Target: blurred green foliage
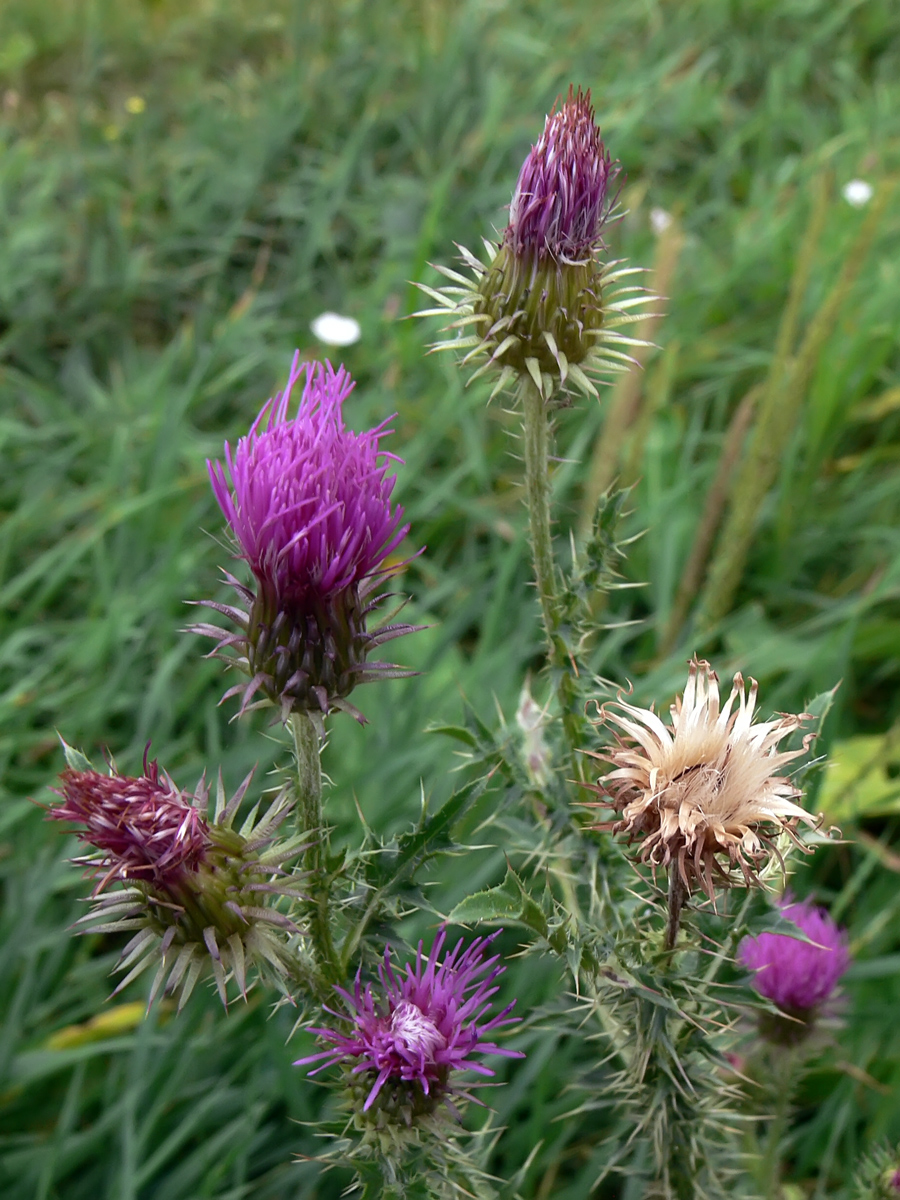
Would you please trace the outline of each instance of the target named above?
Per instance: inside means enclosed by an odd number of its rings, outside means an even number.
[[[595,651],[596,672],[667,704],[695,647],[712,656],[721,677],[738,668],[759,679],[764,710],[792,710],[842,681],[818,748],[837,757],[822,794],[850,840],[804,863],[794,887],[827,899],[853,940],[845,1026],[806,1081],[788,1168],[801,1196],[848,1196],[854,1160],[880,1140],[900,1138],[900,956],[895,733],[900,716],[900,261],[896,196],[805,373],[730,612],[696,641],[690,617],[663,654],[678,586],[729,426],[744,395],[767,378],[817,185],[829,201],[796,315],[799,345],[845,264],[865,216],[842,199],[841,187],[854,176],[888,186],[900,167],[900,14],[894,0],[576,0],[467,0],[272,0],[7,0],[0,10],[0,858],[4,892],[0,945],[0,1189],[11,1200],[215,1200],[335,1196],[344,1181],[292,1156],[318,1153],[311,1129],[323,1093],[291,1065],[290,1013],[269,1014],[261,995],[223,1017],[212,994],[198,993],[177,1023],[165,1009],[136,1024],[132,1007],[98,1025],[117,948],[111,940],[69,938],[85,886],[65,863],[66,844],[34,808],[63,762],[55,731],[94,754],[105,746],[125,771],[136,771],[146,741],[183,786],[220,762],[230,787],[258,760],[262,776],[280,750],[262,719],[229,725],[221,669],[185,634],[186,599],[222,594],[220,528],[203,461],[240,434],[286,373],[293,346],[318,355],[308,322],[325,308],[356,316],[364,334],[343,356],[360,385],[347,407],[357,429],[393,413],[401,499],[413,527],[407,549],[428,548],[402,575],[412,619],[430,625],[396,654],[422,674],[362,692],[367,728],[335,720],[325,763],[335,781],[328,801],[339,839],[359,830],[355,802],[378,832],[409,827],[425,794],[445,798],[457,763],[450,740],[423,732],[426,723],[459,721],[464,694],[488,721],[498,705],[511,724],[523,678],[542,661],[512,418],[425,350],[427,328],[401,319],[417,305],[409,282],[501,225],[520,162],[555,97],[571,81],[591,87],[606,140],[628,173],[623,220],[608,233],[612,252],[649,265],[657,254],[650,209],[675,213],[685,240],[617,467],[633,486],[625,580]],[[498,1174],[513,1173],[534,1150],[523,1190],[539,1199],[582,1200],[599,1170],[595,1119],[558,1122],[583,1049],[556,1030],[552,1009],[518,1040],[529,1057],[490,1098],[507,1130],[495,1156]],[[580,402],[559,416],[555,491],[561,539],[578,526],[590,459],[607,407]],[[430,879],[430,900],[441,912],[505,878],[502,848],[486,848]],[[559,979],[527,963],[508,977],[523,1013],[553,1002]]]

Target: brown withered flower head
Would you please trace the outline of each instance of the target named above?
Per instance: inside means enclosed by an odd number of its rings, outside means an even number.
[[[735,675],[732,692],[721,708],[718,679],[708,662],[694,659],[690,664],[687,686],[671,707],[671,724],[666,725],[655,712],[619,700],[600,707],[597,724],[618,726],[615,747],[589,755],[614,767],[590,787],[603,801],[591,807],[612,807],[619,819],[594,826],[627,835],[629,842],[640,842],[639,859],[654,869],[675,864],[689,893],[699,887],[712,900],[715,880],[725,885],[737,882],[734,872],[739,871],[746,885],[758,883],[758,872],[772,853],[777,854],[775,839],[785,832],[800,846],[796,831],[800,821],[815,826],[819,821],[795,802],[803,793],[779,772],[805,753],[814,735],[807,734],[800,750],[778,750],[778,744],[812,718],[807,714],[780,714],[771,721],[753,723],[758,684],[751,678],[748,692],[741,674]]]

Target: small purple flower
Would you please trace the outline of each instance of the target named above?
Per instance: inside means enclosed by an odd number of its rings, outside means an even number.
[[[387,472],[391,461],[402,461],[379,447],[388,422],[358,435],[345,426],[342,405],[354,386],[343,366],[334,371],[330,363],[300,363],[296,352],[285,391],[268,401],[234,452],[226,442],[224,462],[207,463],[214,494],[257,584],[255,592],[227,576],[248,605],[249,611],[202,601],[237,622],[243,633],[223,637],[219,626],[198,625],[192,631],[221,639],[213,654],[228,646],[239,649],[238,664],[250,675],[250,683],[232,688],[225,696],[243,692],[241,712],[258,691],[281,707],[284,718],[292,711],[327,712],[334,706],[352,710],[343,700],[356,683],[399,672],[385,663],[365,663],[368,651],[412,627],[391,625],[368,634],[365,621],[381,597],[372,596],[386,574],[385,561],[407,533],[402,508],[390,503],[397,477]],[[292,388],[305,378],[296,416],[289,417]]]
[[[497,1054],[509,1057],[525,1057],[521,1053],[499,1047],[494,1042],[484,1040],[486,1033],[519,1020],[507,1016],[515,1001],[487,1020],[492,997],[498,990],[493,981],[506,969],[498,964],[499,955],[485,959],[485,953],[498,933],[476,940],[463,952],[463,939],[439,962],[447,934],[441,929],[426,959],[420,942],[414,963],[407,963],[403,972],[394,973],[388,948],[382,965],[378,968],[383,1000],[376,1001],[369,983],[363,986],[358,972],[353,993],[336,987],[345,1003],[347,1012],[328,1011],[339,1019],[353,1022],[349,1034],[325,1028],[312,1030],[332,1048],[298,1060],[294,1066],[324,1060],[310,1075],[338,1062],[355,1062],[351,1074],[365,1074],[372,1081],[362,1111],[366,1112],[388,1085],[405,1085],[438,1102],[455,1090],[449,1073],[469,1069],[488,1077],[495,1073],[470,1057],[475,1054]],[[472,1098],[466,1090],[460,1094]]]
[[[900,1169],[897,1169],[891,1174],[888,1185],[894,1192],[900,1194]]]
[[[595,123],[589,90],[585,93],[570,86],[568,96],[561,108],[547,116],[543,133],[528,155],[521,169],[510,207],[510,220],[504,234],[504,243],[510,246],[516,256],[543,259],[548,256],[557,261],[570,263],[587,261],[599,245],[601,228],[609,213],[609,189],[620,169],[618,162],[613,164]]]
[[[786,896],[779,903],[782,916],[796,925],[809,941],[802,941],[789,935],[765,932],[754,938],[747,938],[740,944],[739,957],[744,966],[756,972],[753,987],[789,1016],[808,1021],[823,1003],[829,999],[849,964],[847,938],[825,910],[807,901],[795,901]]]

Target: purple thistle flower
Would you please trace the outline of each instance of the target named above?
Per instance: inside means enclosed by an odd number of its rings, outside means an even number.
[[[464,351],[463,364],[479,364],[471,378],[493,371],[499,374],[494,393],[528,378],[548,402],[554,400],[558,391],[573,385],[586,395],[599,395],[593,378],[624,369],[635,362],[629,348],[648,344],[621,331],[621,327],[642,319],[636,309],[656,298],[630,281],[636,270],[605,259],[602,233],[618,194],[613,188],[620,173],[620,163],[611,161],[595,121],[589,93],[570,86],[567,99],[547,116],[543,132],[522,165],[510,206],[509,222],[498,245],[486,242],[487,263],[460,246],[463,264],[475,275],[473,279],[442,266],[436,267],[451,283],[440,288],[418,285],[439,307],[422,310],[418,315],[450,317],[444,331],[450,335],[432,348]]]
[[[738,951],[742,965],[756,972],[752,984],[759,994],[770,1000],[784,1013],[803,1024],[795,1028],[793,1039],[787,1029],[780,1031],[793,1041],[811,1026],[819,1009],[831,996],[850,962],[846,933],[839,928],[826,911],[807,900],[796,902],[786,895],[779,903],[781,915],[794,924],[809,940],[803,941],[785,934],[765,932],[756,937],[744,939]]]
[[[595,122],[589,92],[576,91],[570,86],[567,99],[560,109],[547,116],[543,133],[528,155],[521,169],[510,207],[510,220],[504,234],[504,243],[510,246],[516,256],[543,259],[547,257],[565,263],[582,262],[589,258],[601,242],[601,228],[609,214],[609,187],[619,173],[620,165],[612,163]]]
[[[451,1072],[469,1069],[487,1077],[495,1073],[470,1057],[475,1054],[497,1054],[509,1057],[524,1057],[522,1053],[506,1049],[484,1039],[489,1032],[519,1020],[508,1016],[515,1001],[487,1020],[492,997],[499,989],[492,984],[506,968],[498,964],[499,954],[485,959],[484,954],[500,931],[486,938],[476,938],[464,952],[462,939],[439,963],[447,932],[441,929],[426,959],[420,942],[415,961],[396,974],[392,966],[388,947],[378,971],[382,994],[381,1003],[375,999],[369,982],[363,986],[358,972],[352,994],[339,986],[335,989],[345,1002],[347,1012],[328,1011],[337,1018],[353,1022],[349,1034],[321,1027],[311,1030],[331,1045],[330,1049],[298,1060],[294,1065],[322,1062],[310,1075],[338,1062],[355,1062],[351,1074],[365,1074],[372,1081],[362,1109],[367,1112],[385,1088],[394,1091],[397,1084],[420,1092],[437,1104],[455,1090],[450,1080]],[[467,1090],[458,1093],[473,1100]]]
[[[412,626],[386,626],[368,634],[365,620],[383,597],[372,596],[386,575],[385,561],[409,530],[400,507],[389,502],[397,477],[388,474],[388,463],[401,460],[379,447],[388,422],[360,435],[345,427],[342,405],[354,386],[343,366],[334,371],[330,363],[300,363],[297,351],[285,390],[268,401],[234,452],[226,442],[224,463],[207,463],[214,494],[258,585],[255,593],[230,576],[226,576],[248,604],[249,612],[208,601],[199,602],[224,613],[241,627],[242,633],[223,637],[221,628],[206,624],[193,627],[193,631],[220,639],[213,654],[230,645],[240,652],[237,662],[250,676],[250,682],[228,690],[226,697],[242,691],[242,713],[257,691],[281,706],[284,719],[292,710],[325,713],[337,706],[363,718],[344,699],[358,682],[403,673],[385,663],[365,663],[368,652],[384,642],[411,630]],[[289,417],[292,388],[306,377],[296,416]]]
[[[207,463],[215,496],[259,584],[274,588],[282,602],[301,604],[309,594],[325,600],[369,576],[404,537],[409,526],[400,527],[402,509],[389,506],[396,476],[387,476],[387,462],[397,457],[378,448],[387,423],[359,435],[345,428],[341,406],[355,386],[343,366],[335,372],[330,363],[299,363],[299,350],[294,357],[287,386],[277,397],[267,402],[234,454],[226,442],[227,475],[222,463]],[[305,375],[305,385],[295,418],[288,417],[292,388]]]
[[[143,776],[137,777],[98,773],[80,753],[66,746],[67,767],[61,775],[60,803],[48,808],[48,818],[82,825],[76,836],[95,851],[73,860],[100,880],[92,892],[93,909],[76,923],[82,933],[133,932],[115,970],[128,972],[114,995],[156,962],[157,970],[150,992],[150,1004],[160,991],[180,992],[180,1008],[203,973],[212,974],[223,1005],[227,1003],[226,983],[233,976],[242,994],[247,994],[246,967],[252,962],[272,975],[276,985],[287,979],[292,963],[284,935],[300,933],[293,921],[275,906],[278,897],[301,898],[294,881],[286,878],[284,866],[306,848],[302,835],[275,842],[275,833],[295,803],[289,791],[282,791],[264,814],[236,831],[231,826],[250,782],[250,775],[227,802],[220,779],[213,814],[208,816],[209,792],[202,778],[194,794],[181,791],[145,752]]]

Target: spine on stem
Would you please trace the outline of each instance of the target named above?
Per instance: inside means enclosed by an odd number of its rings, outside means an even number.
[[[552,541],[550,505],[549,452],[550,431],[546,400],[530,377],[526,375],[521,379],[520,392],[523,408],[523,434],[525,449],[525,481],[534,569],[555,692],[559,703],[574,778],[582,779],[584,771],[579,750],[585,743],[584,721],[578,710],[579,693],[574,648],[567,645],[562,625],[561,602]]]
[[[330,896],[331,880],[328,868],[328,837],[323,818],[322,795],[322,779],[319,734],[311,717],[306,712],[293,712],[290,719],[294,750],[298,807],[304,833],[310,836],[304,855],[307,893],[306,910],[307,922],[317,974],[317,988],[325,997],[330,996],[331,986],[338,981],[339,973],[331,926]]]

